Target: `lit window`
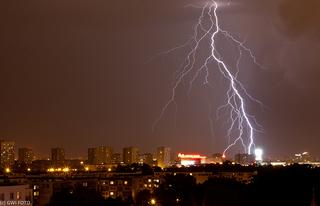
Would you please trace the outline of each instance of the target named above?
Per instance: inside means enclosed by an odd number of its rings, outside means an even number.
[[[39,196],[39,191],[35,191],[33,195],[35,196]]]
[[[126,181],[124,181],[124,184],[127,185],[129,183]]]
[[[114,185],[114,181],[110,181],[110,185]]]
[[[148,182],[151,182],[153,180],[149,179],[148,178]]]
[[[114,192],[110,192],[110,196],[113,196],[114,194]]]
[[[16,195],[16,199],[19,200],[20,198],[20,192],[17,192]]]

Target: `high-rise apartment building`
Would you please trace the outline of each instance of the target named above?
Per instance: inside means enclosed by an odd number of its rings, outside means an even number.
[[[98,160],[97,162],[98,151],[97,148],[88,148],[88,164],[97,164]]]
[[[127,148],[123,148],[123,161],[125,164],[129,164],[138,163],[139,161],[139,149],[136,147],[125,147]]]
[[[62,148],[52,148],[51,151],[51,160],[53,165],[58,166],[63,166],[65,163],[65,150]]]
[[[13,141],[0,140],[0,163],[1,167],[5,168],[6,167],[10,167],[14,164],[15,154],[15,142]]]
[[[162,147],[158,147],[157,150],[156,154],[157,164],[158,166],[164,168],[162,167],[166,167],[170,166],[170,155],[171,149],[168,147],[160,146]]]
[[[101,147],[89,148],[88,151],[88,163],[91,164],[110,164],[112,163],[113,153],[113,148],[111,147],[103,146],[99,146]]]
[[[28,148],[19,148],[18,151],[18,161],[19,163],[23,163],[27,165],[31,165],[31,164],[34,159],[34,154],[32,150]]]
[[[139,163],[144,164],[146,164],[150,166],[153,166],[153,155],[150,153],[145,153],[139,156]]]
[[[121,164],[122,160],[121,158],[121,154],[119,153],[114,153],[112,157],[112,164]]]

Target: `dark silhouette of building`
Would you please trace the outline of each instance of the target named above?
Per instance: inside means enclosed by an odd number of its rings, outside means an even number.
[[[139,149],[136,147],[125,147],[127,148],[123,148],[123,161],[125,164],[129,164],[138,163],[139,161]]]
[[[113,149],[112,147],[104,146],[99,146],[101,147],[89,148],[88,151],[88,163],[91,164],[110,164],[112,163],[113,153]]]
[[[25,148],[19,148],[18,151],[18,162],[21,163],[28,165],[32,165],[31,164],[34,159],[34,154],[32,150],[33,149]]]
[[[52,148],[51,151],[51,156],[52,164],[55,166],[63,166],[65,162],[65,150],[62,148]]]

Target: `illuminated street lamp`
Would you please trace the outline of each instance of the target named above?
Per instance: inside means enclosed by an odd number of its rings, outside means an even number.
[[[156,201],[153,197],[150,201],[150,205],[156,205]]]

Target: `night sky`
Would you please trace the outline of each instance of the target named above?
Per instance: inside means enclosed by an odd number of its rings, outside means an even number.
[[[190,98],[186,97],[184,88],[180,89],[177,99],[177,110],[175,114],[175,105],[171,105],[152,133],[152,125],[159,115],[163,106],[170,97],[174,72],[179,69],[188,49],[183,49],[148,60],[160,52],[170,49],[187,41],[193,33],[193,28],[201,12],[200,8],[185,6],[191,3],[199,6],[203,2],[192,0],[113,0],[31,0],[25,1],[5,0],[0,2],[0,138],[15,140],[18,147],[27,146],[33,148],[37,154],[47,155],[52,147],[65,147],[68,157],[86,156],[87,147],[103,145],[111,145],[118,151],[125,146],[136,145],[144,152],[153,152],[156,146],[167,145],[176,151],[208,153],[222,152],[226,144],[226,133],[227,125],[225,119],[213,120],[214,135],[211,134],[208,118],[209,113],[224,102],[223,78],[214,78],[216,87],[212,90],[195,85]],[[288,155],[299,152],[308,151],[316,156],[320,156],[320,134],[319,130],[320,100],[320,0],[232,0],[229,6],[221,7],[218,13],[221,26],[241,39],[246,39],[246,45],[252,49],[263,68],[259,68],[244,59],[240,77],[248,92],[264,103],[264,108],[248,103],[248,109],[251,114],[255,114],[258,122],[264,127],[263,133],[256,133],[256,143],[269,155]],[[229,43],[221,41],[222,46]],[[214,110],[211,115],[215,118]]]

